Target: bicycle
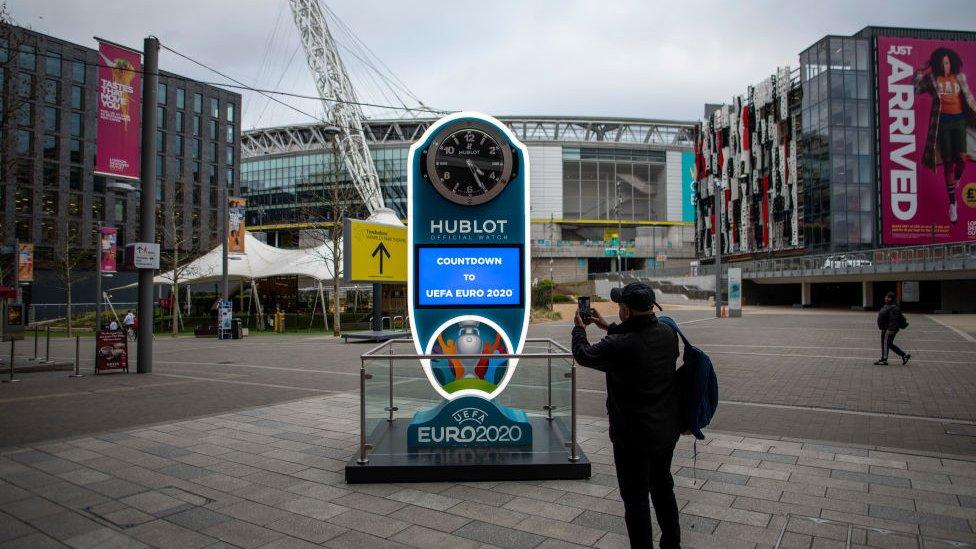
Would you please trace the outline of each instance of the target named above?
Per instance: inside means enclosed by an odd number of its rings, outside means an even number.
[[[136,342],[138,336],[137,331],[133,326],[127,326],[123,328],[125,330],[128,341],[132,342]]]

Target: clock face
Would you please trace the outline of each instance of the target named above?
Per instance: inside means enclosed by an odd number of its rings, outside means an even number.
[[[434,139],[426,152],[426,176],[439,194],[458,205],[477,205],[490,201],[501,193],[512,176],[512,150],[498,131],[489,125],[474,121],[447,128]]]

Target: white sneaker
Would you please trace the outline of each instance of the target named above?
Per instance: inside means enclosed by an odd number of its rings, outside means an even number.
[[[950,204],[949,209],[949,214],[950,222],[952,223],[956,223],[958,218],[957,213],[957,204]]]

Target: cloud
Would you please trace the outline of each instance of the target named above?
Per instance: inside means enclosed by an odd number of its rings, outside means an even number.
[[[497,114],[548,115],[587,115],[681,119],[698,119],[704,103],[727,101],[783,64],[797,65],[797,53],[827,34],[850,34],[869,24],[926,28],[976,29],[976,12],[969,1],[826,1],[817,3],[676,1],[564,1],[554,2],[442,0],[419,2],[390,2],[379,0],[343,0],[326,2],[354,33],[428,105],[447,109],[474,108]],[[165,44],[252,85],[317,96],[315,86],[308,69],[286,0],[168,0],[165,4],[144,0],[104,0],[98,3],[63,0],[14,0],[9,4],[15,19],[40,31],[93,47],[93,34],[138,47],[145,35],[154,34]],[[345,45],[340,51],[361,101],[389,104],[397,100],[378,76],[355,58],[352,35],[333,24],[332,34]],[[309,121],[307,117],[258,96],[245,94],[244,128]],[[221,81],[219,77],[163,51],[162,68],[205,81]],[[320,116],[324,109],[318,100],[284,99],[304,111]],[[395,116],[397,112],[368,109],[373,116]]]

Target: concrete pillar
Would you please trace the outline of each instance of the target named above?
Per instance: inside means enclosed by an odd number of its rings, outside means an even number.
[[[808,282],[801,282],[801,307],[806,308],[812,307],[812,284]]]
[[[872,309],[874,304],[873,291],[873,281],[862,281],[862,309],[866,311]]]

